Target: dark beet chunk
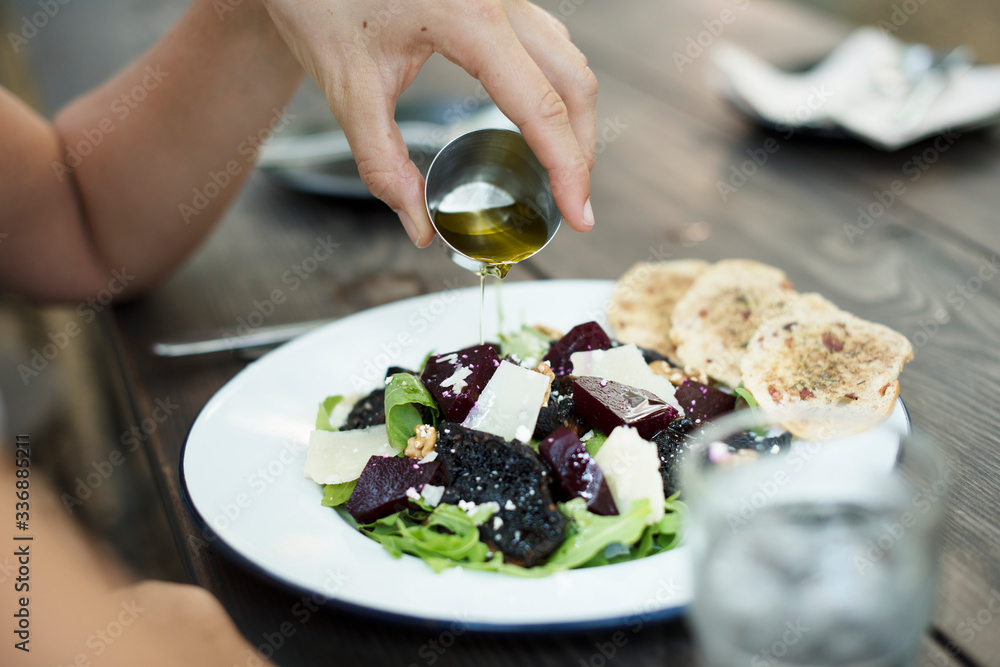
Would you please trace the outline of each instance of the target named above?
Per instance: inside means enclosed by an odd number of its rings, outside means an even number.
[[[436,461],[441,463],[441,481],[446,488],[442,501],[455,505],[461,500],[477,503],[496,502],[502,509],[480,526],[481,537],[490,547],[501,551],[506,562],[528,567],[542,563],[565,540],[566,520],[556,507],[550,487],[551,477],[545,465],[531,448],[518,442],[510,443],[496,436],[466,428],[454,423],[442,423],[439,429],[435,450],[438,454]]]
[[[591,350],[605,350],[611,348],[611,341],[600,325],[593,321],[578,325],[553,344],[543,360],[548,362],[557,377],[569,374],[572,370],[571,355],[576,352]]]
[[[415,460],[404,457],[392,457],[372,456],[363,471],[345,507],[348,513],[360,523],[369,523],[395,512],[405,509],[410,499],[406,495],[408,489],[412,488],[419,492],[436,474],[440,465],[436,460],[428,463],[418,464]]]
[[[649,439],[656,433],[665,428],[678,414],[675,408],[669,405],[651,392],[612,381],[590,376],[578,377],[574,384],[574,410],[587,421],[603,432],[608,434],[619,425],[635,427],[641,437]]]
[[[429,358],[422,374],[421,379],[441,410],[443,418],[448,421],[460,422],[464,420],[478,399],[480,394],[500,364],[500,360],[496,349],[492,344],[488,344],[474,346],[446,354],[436,355]]]
[[[563,427],[580,436],[590,430],[590,426],[574,411],[573,392],[574,376],[563,376],[554,380],[552,384],[548,403],[540,409],[533,436],[537,440],[542,440],[558,428]]]
[[[561,427],[539,444],[539,453],[554,472],[559,484],[555,489],[561,488],[563,501],[578,497],[586,500],[588,510],[598,515],[617,515],[618,512],[600,467],[576,435],[568,429]]]
[[[376,425],[385,423],[385,413],[384,409],[385,395],[385,389],[376,389],[356,403],[352,408],[341,430],[350,430],[361,429]]]
[[[687,416],[698,425],[734,411],[736,397],[713,387],[701,383],[691,379],[685,379],[675,392],[675,397]]]
[[[681,420],[675,420],[670,427],[661,431],[653,436],[652,441],[656,446],[659,459],[661,463],[659,470],[663,480],[664,492],[667,497],[679,491],[680,466],[689,449],[689,439],[683,430],[671,427]]]

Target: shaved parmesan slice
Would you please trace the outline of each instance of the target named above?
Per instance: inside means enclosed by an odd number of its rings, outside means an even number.
[[[343,431],[313,431],[310,436],[305,466],[305,475],[320,484],[337,484],[358,479],[371,456],[395,456],[399,452],[389,444],[386,428],[384,424],[363,429]]]
[[[543,399],[549,386],[549,377],[504,360],[483,390],[476,403],[462,424],[466,427],[486,432],[509,440],[529,438],[534,431]]]
[[[642,438],[634,428],[619,426],[613,430],[594,458],[604,475],[615,503],[620,513],[626,513],[633,502],[643,498],[648,499],[651,511],[646,521],[647,525],[652,525],[662,519],[665,513],[665,498],[662,478],[659,472],[660,461],[654,444]]]

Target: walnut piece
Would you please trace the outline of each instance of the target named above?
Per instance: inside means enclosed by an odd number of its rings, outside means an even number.
[[[537,324],[533,326],[534,329],[547,336],[554,339],[559,339],[563,337],[563,333],[553,328],[541,324]]]
[[[549,362],[541,361],[532,371],[548,377],[548,385],[542,401],[542,407],[547,406],[551,392],[551,387],[555,377],[555,375],[550,366]]]
[[[409,438],[404,453],[407,457],[421,459],[434,451],[437,438],[435,427],[424,424],[419,424],[414,429],[415,435]]]
[[[683,368],[674,367],[664,361],[653,361],[648,364],[650,369],[656,374],[667,378],[673,385],[678,386],[686,379],[691,379],[699,382],[703,384],[708,384],[707,376],[703,371],[697,370],[688,365]]]

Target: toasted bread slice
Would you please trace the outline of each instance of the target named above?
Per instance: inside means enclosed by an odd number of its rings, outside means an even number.
[[[913,357],[912,347],[904,336],[886,326],[864,320],[841,310],[818,295],[803,295],[782,315],[764,322],[753,335],[740,364],[743,383],[763,409],[826,409],[836,406],[859,419],[859,423],[881,421],[892,413],[899,390],[897,378],[904,364]],[[804,438],[823,439],[815,422],[790,422],[783,425],[795,435]]]
[[[711,264],[707,261],[692,259],[661,262],[641,262],[634,265],[618,280],[608,310],[608,320],[614,331],[616,339],[624,343],[632,343],[640,347],[654,350],[672,360],[676,360],[676,349],[670,337],[671,317],[675,305],[692,284]]]
[[[711,378],[734,388],[740,381],[740,363],[746,344],[762,322],[781,314],[795,294],[784,272],[771,266],[750,260],[734,259],[718,262],[701,274],[673,308],[671,336],[683,365],[702,370]]]

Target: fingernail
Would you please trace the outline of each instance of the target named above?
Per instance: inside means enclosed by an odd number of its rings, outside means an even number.
[[[589,197],[585,204],[583,212],[583,222],[585,226],[589,228],[594,226],[595,223],[593,211]]]
[[[406,232],[413,243],[419,247],[420,235],[415,225],[409,215],[402,209],[394,211],[398,216]]]

